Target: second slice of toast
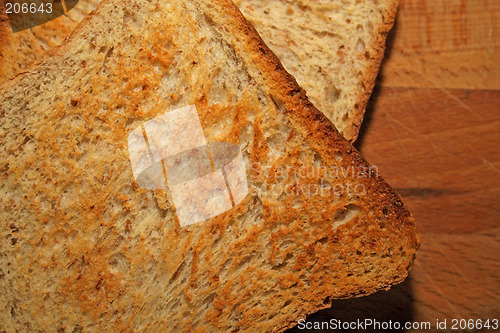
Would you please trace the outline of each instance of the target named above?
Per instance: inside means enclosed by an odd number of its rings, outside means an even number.
[[[372,92],[384,53],[387,34],[392,27],[396,16],[398,0],[361,1],[353,0],[236,0],[235,2],[249,21],[253,23],[264,40],[284,65],[285,69],[295,77],[300,86],[304,88],[311,102],[328,117],[345,138],[350,141],[356,141],[368,100]]]

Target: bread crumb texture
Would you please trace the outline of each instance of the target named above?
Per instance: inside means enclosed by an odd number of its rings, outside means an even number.
[[[0,2],[0,84],[23,70],[33,61],[41,58],[46,51],[61,44],[64,40],[89,12],[95,8],[99,2],[98,0],[80,0],[76,6],[64,15],[53,20],[36,27],[18,32],[13,33],[6,13],[4,9],[3,2]]]
[[[386,36],[393,24],[396,13],[397,0],[360,1],[353,0],[290,1],[278,0],[236,0],[235,2],[244,14],[256,27],[265,42],[280,59],[288,72],[292,74],[307,92],[311,101],[327,116],[346,139],[352,141],[356,139],[384,52]],[[98,0],[80,0],[78,5],[65,15],[43,25],[14,34],[10,29],[6,16],[0,19],[0,83],[20,72],[32,61],[41,58],[44,52],[62,43],[77,24],[98,4]]]
[[[245,332],[281,332],[308,314],[330,305],[329,299],[366,295],[404,280],[418,248],[414,222],[398,195],[374,172],[331,172],[335,170],[371,170],[364,160],[308,100],[300,88],[230,1],[146,0],[119,1],[104,1],[63,45],[52,50],[37,65],[0,86],[0,207],[0,331],[53,332]],[[249,185],[249,195],[236,207],[206,222],[180,228],[166,191],[151,191],[139,188],[134,181],[127,148],[127,134],[145,122],[170,110],[195,104],[208,142],[231,142],[242,147]],[[317,189],[360,184],[365,191],[303,191],[304,185]],[[278,172],[284,170],[319,170],[310,173]]]
[[[351,141],[356,139],[384,52],[386,37],[394,22],[398,0],[321,0],[317,1],[303,0],[234,0],[248,20],[252,22],[263,39],[282,62],[286,70],[294,76],[301,87],[305,89],[311,102],[329,118],[345,138]]]

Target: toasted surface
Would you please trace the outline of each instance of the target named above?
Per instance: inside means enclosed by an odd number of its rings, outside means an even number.
[[[329,120],[308,101],[305,94],[230,1],[141,0],[125,1],[104,1],[61,47],[55,48],[35,66],[0,86],[0,203],[4,208],[0,213],[0,331],[146,331],[151,332],[282,331],[313,311],[329,306],[329,299],[365,295],[403,281],[419,247],[414,222],[399,196],[375,173],[352,146],[341,137]],[[238,206],[206,222],[180,228],[167,192],[140,189],[134,182],[127,147],[127,134],[145,122],[172,109],[195,104],[208,142],[231,142],[242,147],[250,193]]]
[[[309,98],[318,109],[325,113],[345,138],[351,141],[356,139],[384,52],[386,36],[394,21],[398,0],[362,1],[344,0],[300,1],[270,0],[236,0],[235,2],[246,17],[254,24],[266,43],[279,58],[287,71],[295,77],[301,87],[305,88]],[[73,28],[98,4],[98,0],[81,0],[78,5],[65,16],[43,25],[23,32],[13,33],[6,22],[0,23],[0,83],[11,77],[31,61],[40,58],[44,51],[60,44]]]
[[[100,0],[80,0],[78,4],[71,10],[64,15],[42,25],[18,32],[13,33],[8,20],[8,17],[4,10],[2,1],[0,1],[0,84],[18,73],[29,64],[35,60],[41,58],[46,51],[61,44],[64,40],[85,16],[99,4]]]
[[[282,62],[286,70],[294,76],[301,87],[305,89],[311,102],[329,118],[346,139],[354,141],[357,137],[368,100],[371,94],[384,52],[386,37],[394,22],[399,0],[360,1],[354,0],[234,0],[247,19],[252,22],[263,39]]]

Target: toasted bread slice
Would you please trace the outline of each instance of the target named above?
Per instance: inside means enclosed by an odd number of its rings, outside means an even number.
[[[385,39],[394,21],[398,0],[362,1],[344,0],[300,1],[269,0],[235,0],[246,18],[254,24],[266,43],[279,58],[287,71],[292,74],[306,91],[310,100],[327,116],[346,139],[352,141],[356,139],[384,52]],[[62,17],[41,26],[13,34],[5,20],[0,25],[0,83],[12,76],[33,59],[38,59],[45,50],[60,44],[73,28],[98,4],[98,0],[80,0],[77,6]]]
[[[351,141],[356,140],[364,115],[367,103],[373,89],[385,48],[386,37],[393,25],[399,0],[360,1],[354,0],[321,0],[317,1],[305,0],[235,0],[246,18],[255,25],[256,29],[270,48],[278,57],[287,71],[295,77],[300,86],[304,88],[311,102],[329,118],[345,138]]]
[[[46,57],[0,87],[0,217],[0,331],[170,332],[283,331],[308,314],[330,305],[330,299],[366,295],[400,282],[407,276],[419,243],[413,219],[401,199],[338,132],[330,121],[309,102],[303,89],[299,87],[232,2],[225,0],[208,1],[108,0],[82,22],[64,44],[50,51]],[[212,150],[209,163],[213,172],[200,176],[215,177],[193,188],[192,181],[172,182],[171,171],[208,147]],[[167,153],[161,152],[159,173],[150,186],[135,174],[139,167],[145,169],[157,152],[153,147],[168,137]],[[207,220],[185,224],[181,212],[213,213],[221,198],[231,203]],[[232,162],[221,164],[215,142],[238,148]],[[200,163],[182,170],[190,173],[205,167]],[[197,154],[174,155],[194,146]],[[182,132],[165,130],[168,125]]]

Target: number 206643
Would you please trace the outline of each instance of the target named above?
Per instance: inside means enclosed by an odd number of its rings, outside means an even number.
[[[53,10],[53,3],[38,3],[40,4],[34,3],[12,3],[8,2],[5,4],[6,14],[25,14],[46,13],[50,14]]]
[[[468,330],[498,330],[499,326],[499,319],[451,319],[451,330],[461,330],[459,331]]]

